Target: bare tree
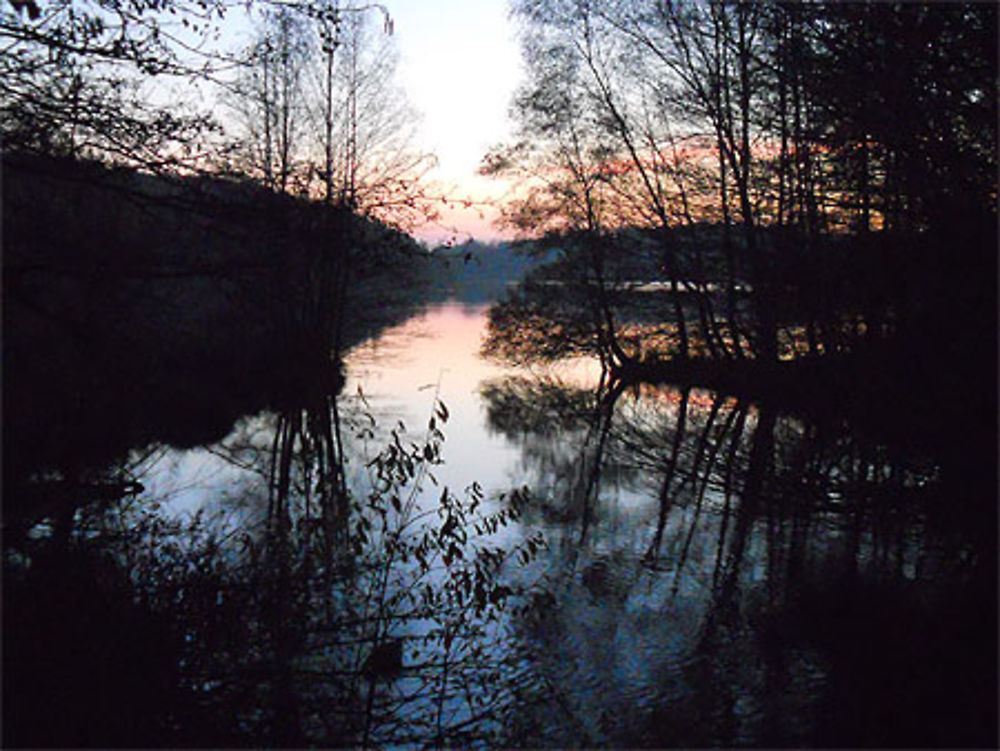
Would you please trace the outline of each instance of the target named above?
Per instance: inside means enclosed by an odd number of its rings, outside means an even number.
[[[576,0],[516,3],[514,12],[521,21],[528,69],[537,70],[535,89],[570,87],[577,95],[577,112],[551,121],[565,124],[569,120],[603,145],[602,191],[612,198],[603,209],[608,225],[642,227],[658,230],[662,266],[671,287],[671,315],[679,330],[678,356],[687,357],[691,346],[684,297],[694,301],[701,340],[710,356],[744,357],[742,322],[738,321],[737,284],[743,266],[752,271],[755,284],[755,354],[770,361],[777,358],[776,336],[777,322],[766,259],[760,248],[759,232],[770,187],[763,178],[768,134],[758,114],[765,100],[768,59],[763,37],[764,7],[753,3],[687,2],[680,0],[653,3],[615,2],[597,4]],[[701,245],[696,243],[685,260],[673,244],[671,229],[712,218],[721,219],[724,256],[727,260],[726,330],[720,325],[708,287]],[[524,106],[517,109],[528,138],[545,137],[554,126],[525,116]],[[732,236],[732,215],[740,216],[742,255]],[[555,98],[536,94],[551,117]],[[566,163],[557,150],[547,152],[552,163]],[[710,156],[714,151],[716,163],[713,180]]]
[[[204,144],[218,130],[210,114],[196,105],[199,88],[217,72],[221,61],[211,41],[226,10],[222,2],[171,0],[149,4],[102,0],[56,0],[44,3],[3,3],[0,10],[0,133],[6,150],[25,150],[50,154],[94,157],[153,170],[195,167],[204,154]],[[147,85],[155,78],[161,91],[173,87],[174,94],[166,104],[162,96],[151,96]]]
[[[259,175],[267,187],[283,192],[292,188],[298,169],[304,125],[303,74],[312,49],[310,38],[303,20],[286,7],[266,11],[258,26],[255,39],[246,51],[245,63],[226,99],[241,131],[240,139],[245,163],[251,174]]]
[[[332,6],[333,23],[321,17],[318,27],[320,47],[323,52],[321,64],[311,64],[306,79],[306,105],[311,125],[306,150],[314,164],[322,161],[322,171],[313,169],[311,177],[321,182],[316,188],[328,202],[349,206],[405,228],[433,211],[424,197],[419,179],[433,164],[433,158],[414,147],[418,118],[394,79],[398,56],[394,44],[392,20],[380,6],[348,4]]]

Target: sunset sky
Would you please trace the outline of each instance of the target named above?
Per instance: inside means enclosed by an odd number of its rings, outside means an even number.
[[[506,111],[520,75],[519,53],[512,25],[508,18],[506,0],[388,0],[386,5],[394,21],[396,42],[400,55],[397,77],[415,107],[422,115],[423,147],[437,155],[440,165],[430,177],[446,187],[456,187],[455,196],[477,200],[501,197],[506,187],[495,180],[479,178],[476,171],[484,152],[507,136],[510,127]],[[477,209],[455,211],[445,221],[464,232],[455,238],[460,242],[470,234],[479,239],[495,238],[498,232],[491,225],[489,210],[481,220]],[[447,226],[425,227],[417,232],[418,237],[432,243],[447,241],[454,235]]]

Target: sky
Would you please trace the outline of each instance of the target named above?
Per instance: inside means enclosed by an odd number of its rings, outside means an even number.
[[[483,155],[494,145],[505,140],[511,131],[507,110],[520,77],[520,57],[512,23],[508,19],[507,0],[385,0],[393,20],[395,41],[400,55],[396,78],[421,116],[422,147],[438,156],[439,166],[427,177],[447,188],[455,188],[456,196],[477,200],[501,198],[507,187],[497,180],[478,177],[477,170]],[[499,233],[492,225],[490,210],[480,219],[478,209],[451,211],[444,222],[461,230],[457,235],[446,226],[426,226],[415,231],[418,238],[430,243],[466,240],[470,235],[478,239],[498,239]]]
[[[473,208],[463,209],[460,204],[439,205],[443,221],[414,229],[415,236],[427,244],[460,243],[469,238],[495,240],[505,236],[492,224],[497,212],[482,204],[500,201],[509,186],[496,178],[484,178],[477,174],[482,158],[492,146],[507,141],[512,128],[507,112],[521,75],[520,52],[512,22],[508,17],[508,0],[380,0],[364,6],[365,0],[354,0],[354,5],[367,7],[377,29],[382,27],[376,5],[386,8],[393,22],[393,42],[399,55],[395,77],[419,117],[417,145],[422,151],[436,155],[439,165],[427,175],[428,193],[475,201]],[[238,17],[227,19],[227,32],[242,46],[250,43],[254,32],[250,25]]]

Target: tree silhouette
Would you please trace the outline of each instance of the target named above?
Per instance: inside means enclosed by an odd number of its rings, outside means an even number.
[[[997,32],[995,7],[986,4],[770,3],[685,1],[593,4],[575,0],[515,4],[529,77],[514,105],[521,130],[517,144],[488,156],[483,169],[524,177],[524,187],[507,220],[531,233],[584,231],[603,252],[642,253],[641,245],[606,241],[632,228],[652,233],[661,251],[661,277],[670,287],[669,305],[662,313],[681,333],[675,357],[688,357],[692,335],[705,340],[709,357],[737,359],[749,354],[767,363],[793,356],[856,353],[865,341],[877,341],[905,328],[914,333],[931,322],[941,341],[950,330],[974,327],[986,308],[960,322],[953,313],[960,297],[989,300],[995,294],[973,271],[994,267],[995,217]],[[684,252],[676,241],[678,227],[719,226]],[[960,240],[962,252],[955,258],[933,244],[947,235]],[[896,255],[899,240],[922,248],[904,262]],[[927,290],[927,304],[913,305],[912,288]],[[959,275],[952,290],[942,280],[949,267]],[[726,291],[720,300],[707,293],[709,283]],[[746,304],[739,299],[742,281],[750,282]],[[717,258],[724,259],[724,277],[719,277]]]
[[[184,83],[189,94],[215,74],[222,60],[204,47],[213,37],[225,9],[221,3],[171,0],[149,4],[59,0],[27,13],[5,6],[0,13],[0,42],[5,50],[0,63],[0,123],[6,148],[78,156],[91,155],[150,168],[160,168],[169,163],[190,163],[198,154],[203,139],[212,134],[216,126],[210,115],[193,106],[194,96],[166,104],[148,88],[152,82],[165,89],[171,83]]]

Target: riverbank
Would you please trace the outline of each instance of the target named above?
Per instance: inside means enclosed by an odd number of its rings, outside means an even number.
[[[995,444],[997,425],[996,363],[989,351],[944,363],[927,359],[926,354],[898,343],[852,354],[771,362],[749,359],[721,362],[717,361],[646,358],[627,362],[610,373],[625,388],[643,383],[706,388],[760,402],[781,410],[801,414],[821,423],[849,422],[854,428],[878,439],[941,457],[961,477],[978,478],[977,483],[985,487],[996,480]]]
[[[406,315],[421,294],[422,251],[403,234],[341,209],[270,192],[248,183],[206,178],[162,178],[81,161],[5,156],[3,166],[4,486],[9,492],[31,476],[53,472],[66,479],[122,460],[130,450],[152,443],[191,447],[223,438],[239,418],[286,402],[317,388],[336,393],[343,381],[339,352]],[[18,510],[18,493],[5,492],[5,517]]]

